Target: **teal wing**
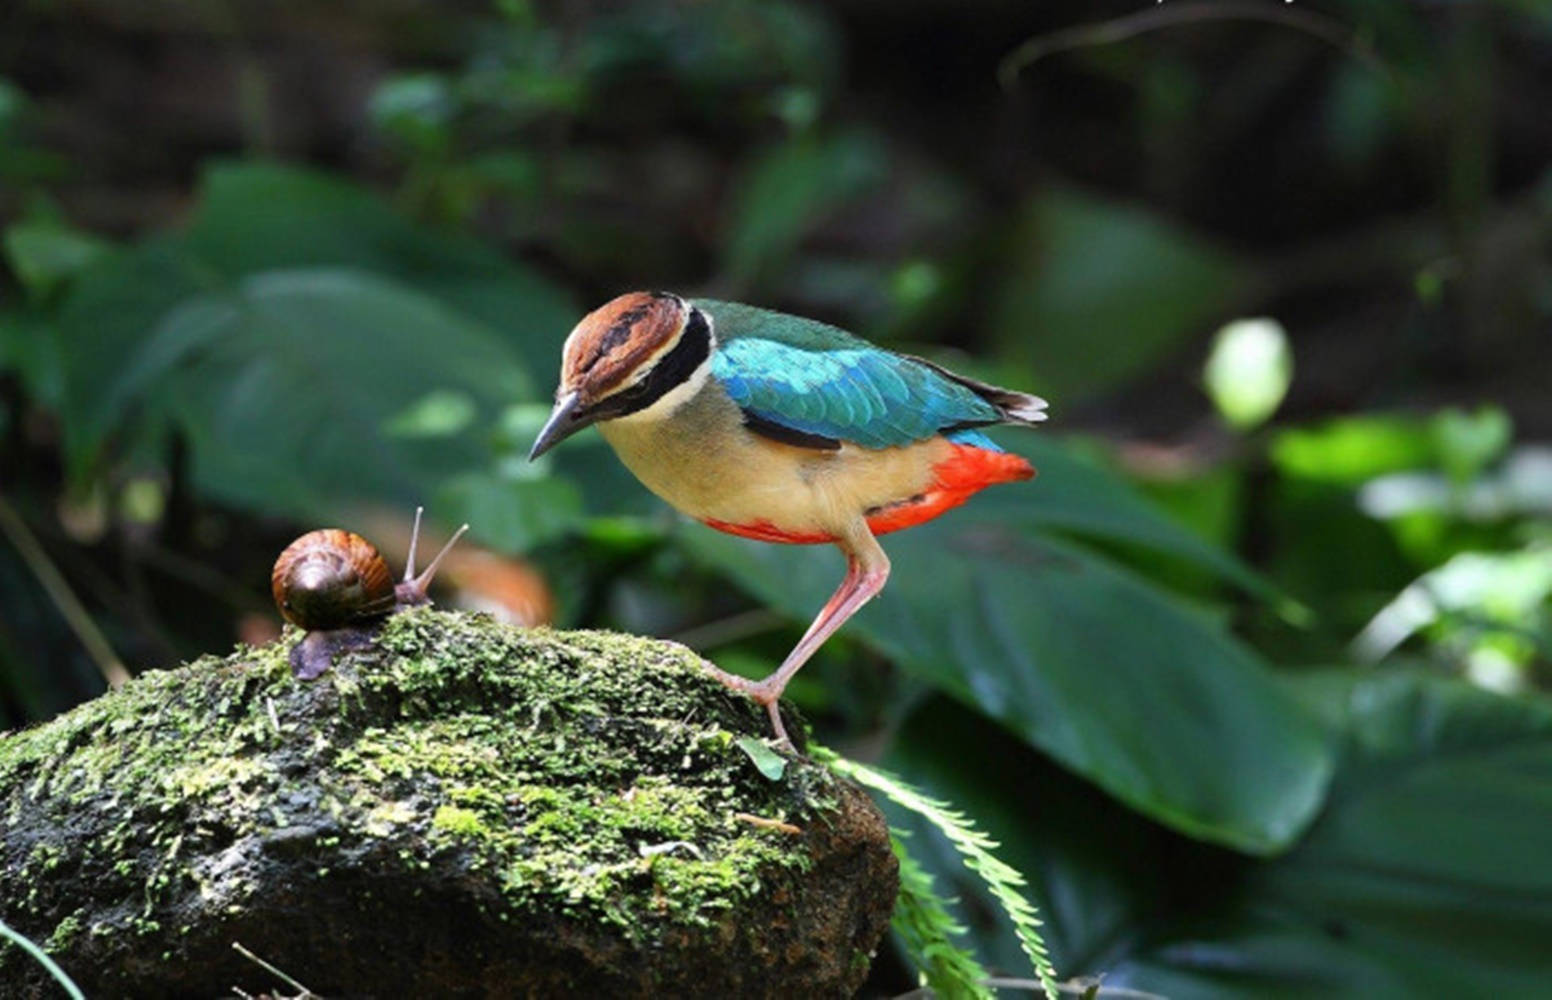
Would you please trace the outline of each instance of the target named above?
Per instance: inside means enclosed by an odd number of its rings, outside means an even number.
[[[785,439],[822,448],[844,441],[875,449],[905,445],[947,432],[1001,422],[1004,416],[998,407],[969,387],[924,362],[888,352],[836,328],[821,323],[732,303],[699,300],[696,304],[711,316],[718,344],[711,371],[757,431],[769,428],[797,432]]]

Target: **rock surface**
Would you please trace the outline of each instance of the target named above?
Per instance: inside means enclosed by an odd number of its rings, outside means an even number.
[[[232,949],[238,942],[316,992],[332,997],[475,996],[848,996],[860,983],[890,914],[898,882],[883,818],[863,792],[810,760],[791,759],[779,780],[766,778],[736,740],[765,734],[763,712],[707,678],[689,652],[668,643],[604,634],[521,630],[458,614],[420,610],[393,617],[371,647],[348,656],[316,683],[293,680],[285,662],[294,633],[275,645],[153,673],[41,727],[0,737],[0,916],[53,953],[90,996],[201,997],[293,990]],[[54,996],[58,990],[17,947],[0,948],[4,996]]]

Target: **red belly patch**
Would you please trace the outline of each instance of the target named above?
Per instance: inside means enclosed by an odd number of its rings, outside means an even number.
[[[906,500],[873,510],[866,518],[872,534],[880,535],[920,524],[964,503],[973,494],[990,485],[1028,479],[1035,475],[1035,469],[1021,456],[1008,452],[994,451],[966,444],[952,443],[950,457],[934,466],[934,481],[924,492]],[[825,533],[787,531],[764,519],[747,524],[736,524],[707,518],[704,523],[719,531],[767,542],[794,544],[816,544],[836,541],[835,536]]]

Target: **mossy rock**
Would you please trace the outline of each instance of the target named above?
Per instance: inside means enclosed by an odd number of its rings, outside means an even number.
[[[765,713],[707,677],[694,656],[674,644],[601,633],[515,629],[473,616],[417,609],[391,618],[370,646],[346,656],[317,682],[295,681],[285,659],[295,633],[273,645],[149,674],[50,723],[0,738],[0,915],[46,947],[91,996],[228,996],[235,985],[255,995],[284,985],[232,949],[239,943],[317,992],[331,996],[847,996],[859,986],[891,910],[898,883],[883,818],[861,790],[807,759],[791,757],[780,779],[766,778],[736,741],[765,734]],[[14,945],[0,950],[4,996],[57,996],[57,987]]]

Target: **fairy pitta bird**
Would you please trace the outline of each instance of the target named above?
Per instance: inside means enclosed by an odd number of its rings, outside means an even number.
[[[628,468],[653,492],[684,513],[724,532],[769,542],[800,544],[834,543],[847,558],[847,575],[797,645],[773,674],[758,683],[718,670],[717,678],[765,706],[779,741],[790,744],[779,710],[779,697],[794,674],[836,630],[884,587],[891,565],[875,536],[922,523],[960,504],[988,485],[1031,478],[1035,471],[1024,458],[1001,449],[975,428],[999,424],[1033,425],[1045,419],[1046,403],[1038,397],[985,384],[916,357],[892,353],[827,324],[740,304],[683,298],[664,292],[632,292],[612,300],[582,319],[565,342],[555,407],[531,449],[530,460],[593,423]]]

